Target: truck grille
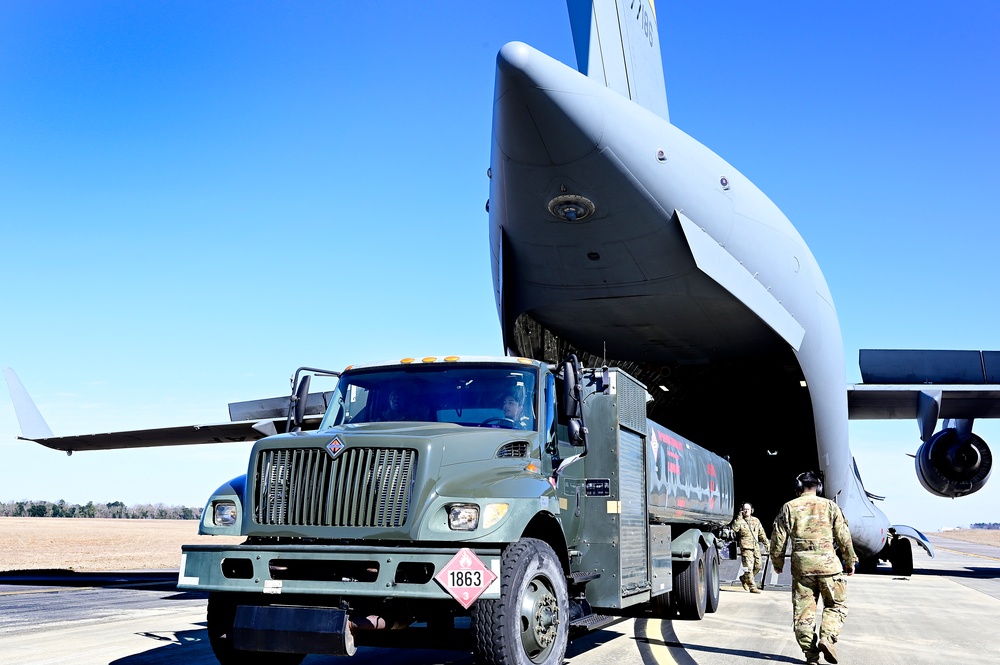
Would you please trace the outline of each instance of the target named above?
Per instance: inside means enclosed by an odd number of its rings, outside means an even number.
[[[335,459],[324,449],[291,449],[261,450],[257,457],[253,482],[254,520],[261,525],[353,527],[401,527],[406,521],[412,477],[415,469],[416,451],[408,449],[347,448]]]

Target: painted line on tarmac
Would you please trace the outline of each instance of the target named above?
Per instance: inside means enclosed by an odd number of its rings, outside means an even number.
[[[696,665],[696,661],[689,655],[675,634],[670,620],[654,619],[636,619],[634,624],[636,633],[636,642],[644,665]],[[652,638],[647,634],[650,627],[660,634],[656,637]]]
[[[935,549],[937,549],[953,553],[976,557],[996,561],[1000,561],[1000,557],[996,557],[992,556],[974,553],[966,551],[958,550],[943,547],[939,547]]]
[[[72,591],[94,590],[98,587],[61,587],[57,588],[35,589],[4,592],[0,592],[0,596],[32,594],[51,593],[56,593]]]

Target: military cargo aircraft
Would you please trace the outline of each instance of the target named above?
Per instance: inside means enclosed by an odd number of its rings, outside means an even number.
[[[988,446],[970,430],[973,418],[998,416],[996,384],[1000,381],[1000,353],[864,351],[861,360],[866,382],[910,386],[859,385],[846,392],[842,337],[832,296],[817,262],[801,236],[775,204],[734,167],[669,122],[654,6],[647,2],[570,2],[569,6],[579,72],[522,43],[507,44],[499,53],[495,88],[490,200],[491,252],[497,307],[506,346],[517,354],[549,359],[574,351],[589,364],[609,362],[626,367],[651,389],[650,416],[732,460],[740,484],[753,486],[759,512],[773,515],[789,493],[786,483],[803,469],[818,468],[825,479],[825,495],[837,501],[847,514],[857,549],[871,561],[878,555],[905,570],[913,568],[909,537],[931,551],[925,538],[914,529],[890,523],[865,490],[848,444],[848,418],[917,417],[924,442],[916,454],[919,480],[931,493],[953,497],[977,491],[989,477],[992,461]],[[956,420],[934,434],[938,417]],[[920,386],[924,384],[961,383],[962,387]]]
[[[889,522],[865,489],[848,443],[848,418],[915,418],[923,441],[914,455],[921,484],[935,495],[955,497],[975,492],[987,482],[993,461],[988,446],[972,430],[973,419],[1000,417],[1000,357],[994,352],[871,351],[862,353],[863,385],[847,386],[840,326],[830,290],[812,252],[779,207],[733,166],[669,122],[655,6],[647,0],[567,0],[578,64],[574,69],[521,42],[505,45],[497,57],[488,209],[495,298],[506,352],[555,362],[573,352],[587,365],[615,363],[650,387],[649,416],[733,462],[739,491],[752,486],[759,516],[773,515],[789,496],[792,479],[802,470],[817,469],[824,478],[824,494],[845,509],[858,552],[871,564],[885,558],[904,573],[912,569],[911,540],[931,548],[919,531]],[[284,427],[287,421],[259,403],[231,405],[233,423],[60,438],[25,423],[40,423],[16,394],[24,437],[63,451],[256,439]],[[312,396],[309,410],[322,411],[322,396]]]

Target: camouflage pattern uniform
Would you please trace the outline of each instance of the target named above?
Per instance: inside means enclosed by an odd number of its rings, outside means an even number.
[[[816,605],[819,595],[823,596],[823,609],[819,639],[831,643],[836,642],[847,615],[846,594],[847,583],[842,565],[834,548],[835,543],[848,569],[853,567],[857,561],[846,519],[841,510],[834,502],[811,494],[803,494],[783,506],[775,520],[770,547],[771,563],[777,571],[784,567],[784,555],[787,543],[791,540],[791,558],[793,625],[796,638],[808,661],[817,662],[819,651],[816,635]]]
[[[751,515],[747,518],[740,512],[730,525],[732,531],[740,547],[742,563],[742,572],[740,579],[745,589],[750,590],[755,588],[754,583],[756,576],[762,571],[762,559],[757,543],[762,543],[765,547],[769,546],[769,541],[766,533],[760,521]]]

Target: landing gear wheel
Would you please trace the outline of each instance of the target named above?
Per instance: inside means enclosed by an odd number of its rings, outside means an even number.
[[[891,544],[890,555],[890,561],[892,568],[892,574],[898,576],[912,576],[913,572],[913,561],[912,546],[910,540],[906,538],[898,538]]]
[[[856,572],[863,574],[876,574],[879,560],[878,556],[868,557],[859,559],[856,565]]]
[[[495,600],[478,600],[472,607],[472,629],[476,660],[484,665],[562,665],[568,641],[569,616],[567,587],[564,572],[553,550],[542,540],[523,538],[510,545],[504,552],[501,563],[500,584],[500,598]]]
[[[705,556],[706,562],[705,566],[706,580],[706,604],[705,611],[712,614],[718,610],[720,599],[719,569],[717,552],[714,545],[710,545],[705,552]]]
[[[236,594],[214,592],[209,594],[207,616],[207,626],[210,643],[216,658],[221,665],[298,665],[305,658],[305,654],[294,654],[247,651],[233,649],[232,630],[239,598]]]
[[[675,587],[678,604],[678,610],[681,617],[691,619],[702,619],[705,615],[707,599],[705,561],[705,556],[701,548],[697,546],[695,560],[675,565],[677,572],[675,578]]]
[[[503,425],[504,428],[515,429],[516,427],[514,420],[503,417],[492,417],[480,422],[480,427],[495,424]]]

